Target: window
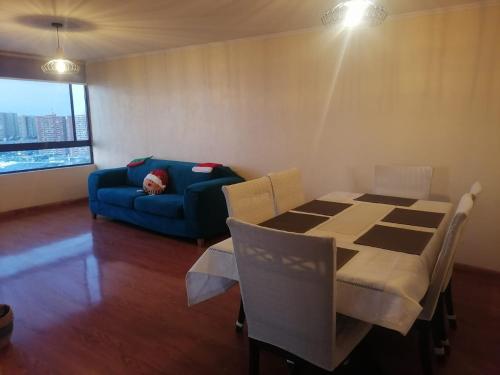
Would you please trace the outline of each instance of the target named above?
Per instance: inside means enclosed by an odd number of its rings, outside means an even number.
[[[90,127],[87,108],[87,89],[85,84],[75,84],[7,79],[0,79],[0,174],[13,172],[89,164],[93,162]]]

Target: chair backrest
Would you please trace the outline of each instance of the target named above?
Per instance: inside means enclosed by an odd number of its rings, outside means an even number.
[[[482,191],[482,186],[480,182],[479,181],[475,181],[477,182],[474,182],[472,186],[471,185],[470,194],[471,194],[473,199],[475,200],[480,194]]]
[[[447,279],[453,266],[456,250],[464,227],[474,203],[470,193],[466,193],[461,198],[455,213],[451,221],[444,239],[442,247],[432,273],[430,284],[429,288],[424,299],[423,310],[420,316],[420,319],[431,320],[437,305],[438,299],[441,292],[443,292],[447,284]]]
[[[473,202],[476,203],[475,201],[477,197],[481,194],[482,190],[482,186],[479,181],[476,181],[471,187],[470,191],[470,195]],[[452,277],[454,265],[454,255],[448,267],[444,283],[442,287],[442,292],[446,289],[449,284]]]
[[[432,167],[426,166],[395,166],[377,165],[375,168],[374,193],[384,195],[395,196],[418,199],[428,199],[430,193],[433,171]]]
[[[303,189],[301,174],[297,168],[293,168],[291,169],[274,173],[269,173],[268,176],[270,178],[274,196],[275,208],[276,214],[281,214],[302,204],[305,203],[305,197]]]
[[[233,241],[234,250],[240,281],[240,288],[248,324],[248,337],[274,345],[318,366],[330,370],[334,368],[336,318],[335,303],[335,274],[336,250],[334,238],[309,236],[270,229],[242,222],[230,217],[227,221]]]
[[[275,216],[273,194],[271,184],[268,177],[262,177],[260,178],[236,184],[223,186],[223,190],[225,197],[228,210],[229,216],[237,218],[250,223],[257,224],[269,219]]]

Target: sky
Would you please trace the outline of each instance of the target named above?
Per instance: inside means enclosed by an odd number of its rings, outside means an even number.
[[[46,115],[54,113],[61,116],[70,116],[71,112],[68,83],[59,83],[6,79],[0,79],[0,112],[12,113],[16,113],[20,115]],[[75,109],[75,115],[85,114],[84,90],[83,85],[73,85],[73,97]]]

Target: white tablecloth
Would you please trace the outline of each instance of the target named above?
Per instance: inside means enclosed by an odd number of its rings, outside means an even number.
[[[319,200],[348,203],[352,206],[306,233],[312,235],[329,235],[335,237],[337,246],[360,251],[337,272],[337,311],[350,317],[398,331],[403,334],[407,333],[422,310],[419,302],[424,296],[427,290],[431,273],[438,255],[449,220],[452,207],[451,203],[419,200],[409,207],[403,208],[444,213],[444,218],[437,229],[384,222],[383,225],[434,233],[432,238],[419,256],[413,254],[354,244],[354,241],[380,221],[396,206],[391,205],[354,201],[362,194],[356,193],[335,192],[322,196]],[[187,273],[186,282],[189,306],[201,302],[225,292],[239,281],[233,250],[232,240],[229,238],[207,249]]]

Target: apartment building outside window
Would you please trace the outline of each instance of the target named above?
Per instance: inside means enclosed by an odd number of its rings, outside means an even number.
[[[91,133],[88,110],[87,89],[85,84],[78,84],[7,79],[0,79],[0,174],[89,164],[93,162]]]

